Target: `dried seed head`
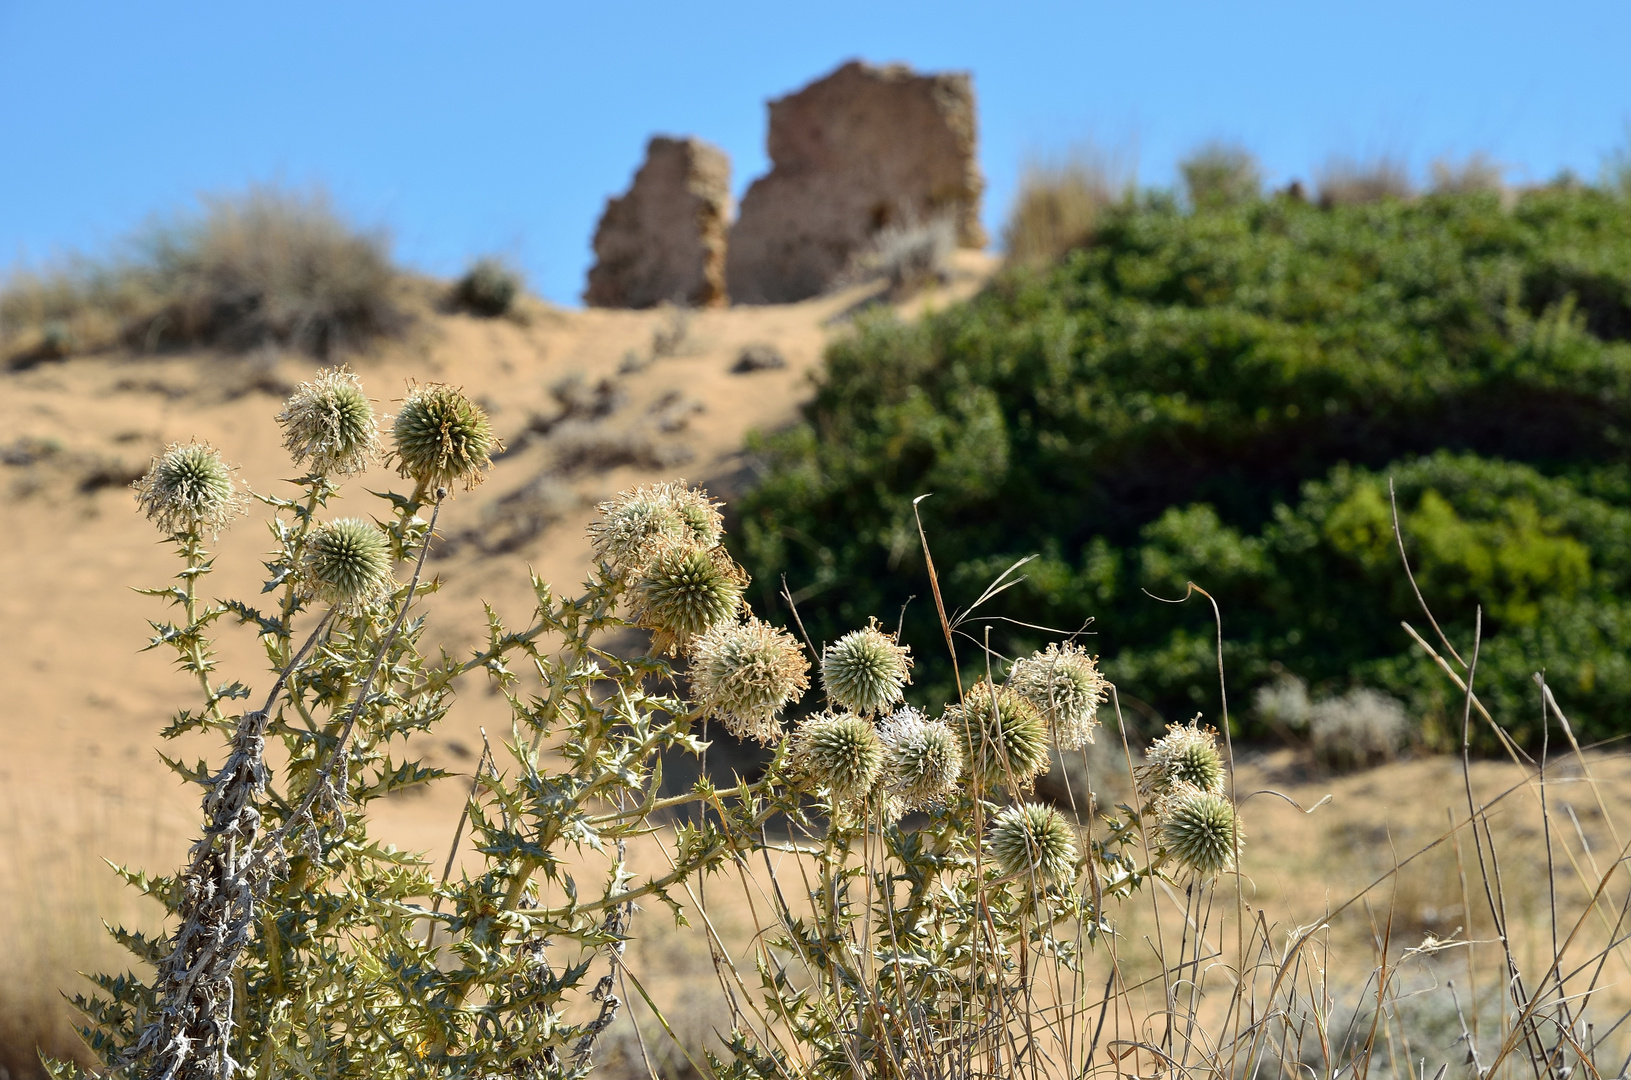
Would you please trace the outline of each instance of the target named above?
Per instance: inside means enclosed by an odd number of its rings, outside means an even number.
[[[690,674],[693,692],[707,715],[718,716],[735,737],[769,744],[782,736],[779,712],[789,704],[797,701],[809,687],[809,665],[798,642],[783,630],[751,617],[742,623],[723,621],[692,641],[690,648]]]
[[[390,594],[395,584],[391,572],[391,556],[388,538],[376,524],[361,518],[342,518],[323,524],[312,531],[305,541],[303,569],[306,585],[313,594],[347,612],[360,611]]]
[[[1163,814],[1158,827],[1159,841],[1170,856],[1202,877],[1210,877],[1232,866],[1242,835],[1234,807],[1223,795],[1186,785],[1175,789],[1163,803]]]
[[[943,721],[930,719],[917,709],[907,706],[896,711],[882,723],[879,734],[885,749],[886,772],[891,796],[900,812],[939,803],[954,791],[963,766],[963,754],[956,735]]]
[[[1074,830],[1056,809],[1042,804],[1027,803],[1006,808],[998,814],[988,836],[987,848],[1002,875],[1025,879],[1034,875],[1037,885],[1067,883],[1074,879],[1077,859],[1077,844]]]
[[[981,680],[966,693],[963,704],[947,706],[944,722],[959,736],[968,769],[982,785],[990,788],[1006,782],[1015,788],[1027,786],[1049,765],[1049,746],[1046,724],[1031,701],[1006,686],[994,689],[991,683]]]
[[[165,533],[176,534],[207,530],[218,533],[247,510],[247,501],[235,486],[232,467],[226,464],[219,452],[206,442],[173,443],[151,463],[149,471],[133,485],[138,504]]]
[[[748,579],[721,547],[707,548],[694,544],[671,544],[657,551],[634,578],[630,587],[631,615],[634,624],[653,631],[653,652],[665,651],[672,655],[678,648],[736,614]]]
[[[615,576],[624,576],[640,569],[656,549],[675,542],[690,540],[710,549],[718,544],[723,532],[719,508],[722,504],[710,501],[705,490],[689,487],[682,482],[642,486],[620,493],[618,497],[598,505],[599,518],[588,527],[595,558],[608,565]]]
[[[1159,815],[1161,802],[1179,788],[1186,785],[1204,792],[1220,793],[1223,789],[1224,769],[1216,744],[1216,731],[1210,727],[1199,727],[1198,718],[1185,725],[1170,724],[1165,735],[1146,750],[1146,764],[1137,771],[1139,793]]]
[[[487,414],[455,387],[437,382],[413,387],[393,423],[394,456],[400,474],[429,490],[462,481],[467,490],[482,482],[484,471],[492,466],[491,454],[504,448],[493,432]]]
[[[1062,747],[1066,749],[1079,749],[1093,742],[1093,730],[1098,726],[1097,709],[1105,700],[1107,682],[1086,650],[1072,644],[1050,644],[1047,649],[1017,661],[1010,672],[1009,685],[1032,702],[1052,725]]]
[[[301,383],[277,418],[284,431],[284,444],[297,465],[306,465],[312,473],[324,476],[349,475],[363,471],[378,452],[378,425],[371,403],[363,391],[358,376],[344,368],[322,370],[309,382]]]
[[[836,799],[847,801],[863,798],[870,793],[880,775],[884,760],[884,748],[871,722],[854,714],[835,714],[821,713],[809,718],[801,724],[795,736],[794,759],[797,767],[818,786],[828,789]]]
[[[910,682],[909,671],[912,665],[909,647],[898,645],[893,636],[879,630],[874,619],[868,627],[848,634],[825,648],[822,659],[822,682],[829,699],[837,706],[869,715],[903,700],[903,686]]]

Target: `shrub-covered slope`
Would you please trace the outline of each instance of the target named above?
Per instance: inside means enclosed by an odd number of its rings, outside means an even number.
[[[918,494],[949,604],[966,603],[1015,558],[1040,551],[1024,582],[980,612],[1073,630],[1089,617],[1108,670],[1145,718],[1183,719],[1204,702],[1212,650],[1210,608],[1159,604],[1144,593],[1177,598],[1193,579],[1221,603],[1232,689],[1238,694],[1284,667],[1329,694],[1360,682],[1406,698],[1435,742],[1459,726],[1460,698],[1410,643],[1398,621],[1422,622],[1393,547],[1386,484],[1392,478],[1421,585],[1457,647],[1470,647],[1475,603],[1485,606],[1481,692],[1503,723],[1538,732],[1531,672],[1541,667],[1587,738],[1631,730],[1631,201],[1588,189],[1532,191],[1507,210],[1493,193],[1323,209],[1284,199],[1186,216],[1154,196],[1104,215],[1092,244],[1045,271],[1011,272],[974,300],[911,324],[873,320],[834,346],[804,423],[764,442],[769,472],[744,504],[743,553],[768,606],[784,572],[813,635],[830,640],[876,613],[892,623],[903,601],[911,641],[938,640],[910,503]],[[1008,653],[1036,645],[1040,634],[1002,620],[990,624],[993,645]],[[948,682],[948,665],[924,655],[919,682]]]

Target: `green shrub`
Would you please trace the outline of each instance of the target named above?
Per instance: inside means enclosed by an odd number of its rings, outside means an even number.
[[[1162,199],[1110,208],[1098,222],[1094,244],[1047,270],[1012,269],[974,300],[910,324],[872,317],[830,348],[817,394],[799,426],[757,444],[768,471],[742,506],[741,554],[769,611],[784,572],[816,640],[906,603],[907,637],[923,641],[934,629],[912,506],[917,495],[944,588],[964,604],[1016,558],[1038,552],[1024,584],[993,599],[979,613],[1073,630],[1092,617],[1108,677],[1170,720],[1191,714],[1215,660],[1211,611],[1153,603],[1143,591],[1177,599],[1192,579],[1218,598],[1237,693],[1289,670],[1326,698],[1358,681],[1404,700],[1430,746],[1459,738],[1460,699],[1400,629],[1400,619],[1421,620],[1392,539],[1387,480],[1395,481],[1407,545],[1424,591],[1461,652],[1470,652],[1475,602],[1485,608],[1479,686],[1495,716],[1523,736],[1538,732],[1530,673],[1540,667],[1570,692],[1576,726],[1594,739],[1623,731],[1631,699],[1631,467],[1631,204],[1598,191],[1542,189],[1504,210],[1493,192],[1320,209],[1283,199],[1183,216]],[[990,624],[993,646],[1012,655],[1041,643],[1034,631],[1000,620]],[[931,697],[950,686],[949,663],[927,655],[916,686]]]
[[[455,306],[473,314],[485,317],[500,317],[511,311],[516,300],[523,293],[524,285],[520,274],[502,261],[494,258],[481,258],[476,261],[454,285],[452,297]]]
[[[1255,158],[1243,148],[1223,143],[1211,143],[1178,164],[1191,207],[1204,210],[1223,209],[1252,202],[1260,197],[1262,180],[1260,168]]]

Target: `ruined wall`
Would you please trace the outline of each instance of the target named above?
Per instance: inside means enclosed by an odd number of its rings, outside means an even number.
[[[657,136],[649,141],[645,160],[626,194],[609,200],[595,233],[593,245],[597,260],[589,273],[584,301],[592,307],[647,308],[665,301],[700,307],[726,304],[726,249],[730,196],[730,164],[723,151],[698,139]]]
[[[770,103],[769,152],[773,170],[754,182],[743,199],[738,219],[730,231],[725,277],[733,300],[746,303],[793,302],[831,288],[882,226],[947,216],[955,223],[960,246],[982,248],[987,241],[978,217],[983,183],[976,160],[975,106],[971,79],[966,73],[916,74],[902,64],[880,67],[853,61],[799,91]]]

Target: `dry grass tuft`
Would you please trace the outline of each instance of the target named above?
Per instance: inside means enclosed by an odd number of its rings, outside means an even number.
[[[1243,147],[1214,141],[1202,147],[1178,165],[1191,207],[1200,210],[1224,209],[1253,202],[1261,198],[1262,178],[1261,169],[1255,157]]]
[[[1489,192],[1500,194],[1506,191],[1503,166],[1479,151],[1459,162],[1446,158],[1435,160],[1431,166],[1431,191],[1436,194],[1466,194]]]
[[[1416,194],[1406,164],[1388,155],[1365,161],[1343,155],[1335,155],[1316,173],[1319,205],[1326,208],[1373,203],[1389,199],[1405,200]]]
[[[1035,161],[1026,166],[1021,177],[1018,194],[1003,231],[1003,245],[1011,262],[1026,265],[1046,264],[1089,242],[1101,211],[1129,195],[1135,183],[1134,170],[1116,158],[1096,150],[1083,148],[1060,162]]]

